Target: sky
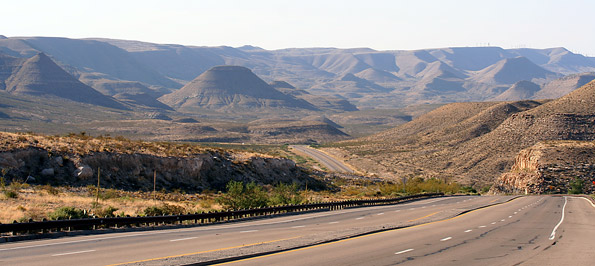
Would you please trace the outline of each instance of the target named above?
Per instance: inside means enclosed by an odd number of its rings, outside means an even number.
[[[497,46],[505,48],[541,48],[564,47],[574,52],[589,56],[595,56],[595,1],[591,0],[415,0],[300,0],[296,1],[274,0],[245,0],[241,1],[219,0],[161,0],[157,1],[111,0],[94,1],[88,0],[45,0],[41,1],[25,0],[13,1],[7,0],[2,3],[0,13],[0,34],[8,37],[23,36],[43,36],[77,38],[95,37],[134,40],[159,43],[205,46],[218,46],[223,45],[235,47],[250,45],[271,49],[314,47],[326,47],[347,48],[368,47],[378,50],[409,50],[431,48],[476,46]]]

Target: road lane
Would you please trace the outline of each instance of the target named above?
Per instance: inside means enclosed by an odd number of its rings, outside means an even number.
[[[102,265],[188,254],[201,253],[200,258],[196,255],[187,261],[191,262],[207,258],[215,259],[224,256],[232,256],[237,253],[246,252],[244,247],[268,241],[271,247],[304,244],[356,233],[402,225],[422,223],[488,204],[494,200],[505,201],[512,197],[476,197],[466,196],[428,199],[402,204],[340,210],[335,211],[286,216],[267,219],[180,229],[122,233],[90,236],[81,236],[59,239],[0,244],[0,264],[9,265],[35,265],[42,261],[47,265],[62,265],[76,263],[80,259],[85,258],[85,265]],[[94,252],[78,254],[74,253],[63,256],[51,256],[55,254],[76,252],[94,249]],[[440,212],[430,217],[417,219],[436,212]],[[294,239],[281,241],[290,238]]]
[[[595,236],[593,207],[583,200],[569,198],[565,221],[560,224],[555,239],[550,241],[549,236],[560,220],[565,199],[561,197],[524,197],[505,204],[482,209],[451,219],[339,241],[237,262],[233,265],[420,265],[566,265],[570,264],[583,265],[591,265],[595,254],[591,249]]]
[[[292,145],[289,147],[299,152],[308,156],[324,165],[329,171],[341,172],[346,173],[351,173],[355,172],[349,167],[342,162],[330,156],[325,153],[318,150],[305,145]]]

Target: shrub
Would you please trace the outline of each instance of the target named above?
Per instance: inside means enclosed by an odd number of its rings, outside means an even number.
[[[73,219],[88,218],[88,216],[85,210],[80,209],[73,207],[61,207],[48,214],[48,217],[53,220],[60,220]]]
[[[571,182],[570,183],[570,187],[571,189],[569,191],[570,194],[583,194],[584,180],[581,179],[577,177]]]
[[[302,195],[300,195],[298,188],[299,188],[298,184],[294,183],[290,185],[281,183],[273,188],[272,193],[268,201],[269,205],[281,205],[294,204],[298,204],[302,203],[304,199]]]
[[[186,212],[185,208],[175,205],[172,205],[164,203],[160,206],[157,206],[147,207],[143,212],[145,216],[154,216],[173,215],[181,214],[185,212]]]
[[[6,198],[18,198],[18,192],[14,190],[6,190],[2,192]]]
[[[45,185],[41,188],[49,195],[53,195],[55,196],[60,194],[60,190],[50,185]]]
[[[244,183],[236,181],[230,181],[226,186],[227,190],[226,194],[218,198],[217,197],[217,201],[224,206],[231,209],[247,209],[267,206],[268,200],[268,195],[264,190],[262,186],[257,185],[255,182],[251,182],[244,185]]]
[[[102,209],[98,209],[95,214],[96,216],[101,217],[113,217],[117,216],[113,213],[119,209],[112,206],[109,206]]]

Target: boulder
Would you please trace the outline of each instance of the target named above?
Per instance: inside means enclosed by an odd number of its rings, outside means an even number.
[[[93,175],[93,171],[91,167],[87,165],[81,165],[75,170],[74,175],[79,178],[82,179],[87,179],[92,177]]]
[[[46,168],[41,171],[41,175],[44,176],[54,176],[55,173],[54,168]]]
[[[59,166],[63,166],[63,158],[60,156],[58,156],[54,158],[55,163],[59,165]]]

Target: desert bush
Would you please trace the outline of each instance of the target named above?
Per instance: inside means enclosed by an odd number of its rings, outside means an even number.
[[[117,216],[113,213],[119,209],[112,206],[107,206],[107,207],[100,209],[98,209],[95,213],[96,216],[101,217],[113,217]]]
[[[48,217],[53,220],[77,219],[84,218],[88,218],[88,216],[85,210],[80,209],[73,207],[61,207],[48,214]]]
[[[247,209],[267,206],[268,200],[268,196],[263,187],[258,185],[254,181],[246,184],[236,181],[231,181],[226,185],[227,193],[217,198],[217,202],[226,207],[230,209]]]
[[[40,187],[49,195],[53,195],[55,196],[60,194],[60,190],[50,185],[44,185]]]
[[[8,189],[3,191],[3,195],[7,198],[18,198],[18,193],[17,191],[12,189]]]
[[[580,178],[576,177],[573,181],[570,182],[570,188],[569,193],[572,194],[582,194],[583,192],[584,182],[585,181]]]
[[[463,186],[465,187],[461,187],[460,192],[463,193],[477,193],[477,190],[470,186]]]
[[[269,205],[280,205],[295,204],[299,204],[303,202],[304,198],[299,192],[299,185],[296,183],[288,184],[280,183],[274,187],[268,201]]]
[[[164,203],[160,206],[155,206],[147,207],[143,212],[145,216],[154,216],[173,215],[182,214],[186,212],[185,208],[176,205],[172,205],[165,203]]]

